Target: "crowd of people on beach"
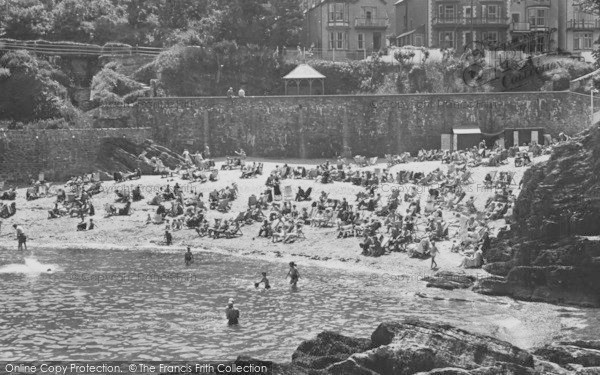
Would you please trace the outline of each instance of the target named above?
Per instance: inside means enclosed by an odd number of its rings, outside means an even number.
[[[421,150],[415,158],[407,154],[386,156],[387,167],[381,168],[377,158],[356,157],[351,161],[341,158],[312,167],[277,165],[266,177],[264,189],[250,195],[246,209],[228,218],[211,216],[211,211],[228,215],[239,194],[238,184],[234,182],[220,189],[184,189],[180,183],[217,181],[219,169],[211,158],[208,146],[203,153],[191,154],[186,149],[181,157],[186,161],[174,171],[165,167],[158,157],[150,159],[156,173],[167,179],[167,183],[144,203],[157,209],[147,215],[146,225],[164,225],[163,244],[169,246],[174,243],[173,232],[192,228],[198,236],[216,239],[242,236],[244,227],[255,225],[253,240],[264,238],[287,245],[306,238],[305,228],[310,226],[312,235],[324,227],[333,230],[340,241],[353,237],[360,238],[358,245],[362,255],[376,257],[395,252],[402,252],[411,257],[431,258],[431,269],[438,269],[436,258],[440,252],[440,243],[451,242],[451,251],[464,255],[459,267],[478,268],[485,263],[484,255],[491,244],[489,223],[503,219],[510,225],[516,188],[512,172],[489,170],[481,184],[493,193],[482,210],[476,207],[474,196],[468,196],[466,187],[474,183],[472,169],[479,166],[496,167],[507,163],[510,156],[522,166],[530,165],[532,158],[548,152],[548,148],[533,144],[526,148],[486,148],[485,144],[462,151]],[[47,181],[35,181],[27,191],[26,200],[55,196],[53,207],[48,210],[48,219],[67,217],[79,218],[76,231],[97,230],[93,197],[105,190],[98,173],[73,177],[62,187],[51,190]],[[146,198],[142,192],[142,183],[131,189],[118,184],[142,178],[140,169],[128,173],[114,172],[115,202],[104,205],[105,216],[130,216]],[[263,163],[246,163],[246,152],[241,149],[223,163],[221,170],[239,169],[241,179],[263,176]],[[335,197],[323,190],[313,195],[314,182],[325,184],[336,182],[350,184],[361,189],[353,202],[344,197]],[[15,214],[16,189],[0,192],[0,200],[14,201],[10,204],[0,203],[0,217],[5,218]],[[442,164],[428,173],[396,167],[413,161],[436,161]],[[15,224],[19,249],[26,248],[26,237],[22,227]],[[299,274],[295,265],[290,264],[290,277],[295,287]],[[271,287],[266,272],[256,286],[263,284],[267,290]],[[193,263],[193,257],[188,247],[184,263],[189,266]],[[286,180],[297,180],[300,185],[295,193]],[[382,196],[384,186],[391,186],[389,193]]]

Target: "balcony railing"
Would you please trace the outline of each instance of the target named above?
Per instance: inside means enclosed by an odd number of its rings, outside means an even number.
[[[575,20],[573,19],[568,21],[567,28],[570,29],[578,29],[582,30],[583,29],[587,30],[596,29],[600,29],[600,20]]]
[[[551,7],[552,3],[551,5],[552,1],[550,0],[529,0],[526,2],[526,6],[529,8],[530,7]]]
[[[530,23],[528,22],[512,22],[510,26],[510,30],[512,31],[523,32],[528,32],[531,30]]]
[[[328,26],[333,27],[331,26],[345,27],[349,27],[349,21],[346,19],[329,19],[328,22]]]
[[[355,27],[368,28],[387,28],[389,25],[389,19],[387,18],[361,18],[357,17],[356,19],[355,17]]]
[[[508,25],[508,18],[498,17],[437,17],[433,19],[433,25],[504,25],[502,24]]]

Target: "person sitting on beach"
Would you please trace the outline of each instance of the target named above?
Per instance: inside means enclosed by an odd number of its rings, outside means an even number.
[[[118,215],[122,216],[126,216],[130,214],[131,208],[131,201],[127,201],[124,207],[119,209],[118,210]]]
[[[234,307],[234,301],[233,299],[229,299],[227,309],[226,307],[225,314],[228,321],[228,325],[238,325],[239,321],[240,313],[238,309]]]
[[[259,230],[258,237],[263,237],[268,238],[272,236],[273,235],[273,231],[271,226],[268,220],[264,220],[263,223],[263,224]]]
[[[88,230],[94,230],[95,228],[95,224],[92,218],[89,219]]]
[[[470,268],[478,268],[482,266],[484,262],[483,257],[483,253],[480,247],[473,255],[474,256],[465,256],[462,261],[459,265],[459,267]]]
[[[85,231],[87,228],[87,224],[83,218],[82,218],[80,223],[77,224],[77,231]]]
[[[3,200],[15,200],[16,196],[16,191],[14,187],[11,189],[0,194],[0,199]]]
[[[267,277],[267,273],[266,272],[262,272],[262,279],[258,282],[255,283],[255,288],[258,288],[261,283],[265,283],[264,284],[265,289],[271,289],[269,281]]]
[[[134,202],[137,202],[143,199],[144,199],[144,197],[141,193],[141,189],[139,185],[135,187],[132,192],[132,198]]]

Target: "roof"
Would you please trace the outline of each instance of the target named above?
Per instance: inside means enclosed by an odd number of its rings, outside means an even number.
[[[462,128],[453,128],[453,133],[456,134],[481,134],[481,130],[477,127],[464,127]]]
[[[396,38],[398,39],[399,38],[403,38],[401,37],[407,36],[416,32],[416,29],[413,29],[413,30],[406,32],[397,36]]]
[[[300,64],[282,79],[322,79],[326,78],[326,77],[310,66],[306,64]]]

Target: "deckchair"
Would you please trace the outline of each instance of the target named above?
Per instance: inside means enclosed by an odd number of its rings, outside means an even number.
[[[229,199],[223,199],[219,201],[217,208],[218,211],[223,212],[228,212],[230,208],[229,201]]]
[[[228,230],[225,231],[225,234],[227,238],[232,238],[240,236],[244,235],[243,234],[241,230],[239,222],[235,222],[232,226],[230,226]]]

